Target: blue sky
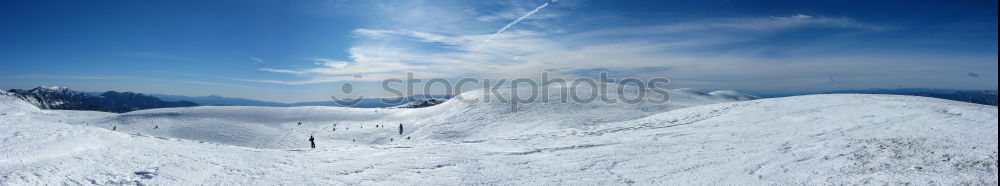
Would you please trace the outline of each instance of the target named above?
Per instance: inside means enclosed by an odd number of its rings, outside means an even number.
[[[579,0],[461,1],[56,1],[0,1],[0,88],[31,88],[37,86],[64,86],[83,91],[129,91],[196,96],[217,95],[284,102],[324,100],[344,82],[353,82],[360,92],[379,97],[377,80],[404,76],[407,71],[424,78],[536,78],[542,71],[568,78],[596,76],[595,72],[606,71],[614,77],[668,77],[672,88],[689,87],[710,90],[729,89],[758,94],[776,94],[845,89],[908,88],[997,89],[997,1],[741,1],[737,0],[703,1],[593,1]]]

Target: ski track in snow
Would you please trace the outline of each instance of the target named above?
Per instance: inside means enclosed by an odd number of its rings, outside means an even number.
[[[118,114],[84,111],[39,110],[26,103],[0,96],[0,177],[0,185],[64,184],[69,185],[206,185],[227,184],[284,185],[347,185],[396,184],[420,185],[525,184],[536,185],[607,184],[611,185],[744,184],[780,184],[839,185],[844,184],[997,185],[997,107],[920,97],[877,95],[819,95],[740,101],[734,92],[706,93],[689,90],[675,90],[671,104],[571,104],[537,103],[521,105],[517,112],[511,112],[509,105],[494,103],[469,104],[451,101],[432,107],[416,109],[367,109],[324,107],[205,107],[154,109]],[[318,149],[307,149],[309,134],[317,137]],[[406,129],[403,136],[397,133],[400,122]],[[474,96],[483,93],[474,91],[462,95]]]

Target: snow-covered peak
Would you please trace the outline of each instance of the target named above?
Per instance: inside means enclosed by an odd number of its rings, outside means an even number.
[[[30,90],[28,90],[32,93],[39,94],[52,93],[70,95],[79,94],[83,94],[80,92],[78,92],[70,89],[66,87],[56,86],[40,86]]]
[[[54,91],[65,90],[69,89],[67,87],[55,86],[40,86],[37,88],[42,89]]]
[[[732,90],[718,90],[720,91],[715,91],[708,93],[711,95],[718,97],[743,101],[759,99],[761,99],[762,98],[757,96],[746,94],[745,94]]]

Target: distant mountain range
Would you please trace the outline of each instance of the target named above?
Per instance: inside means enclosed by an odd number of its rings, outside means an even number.
[[[998,92],[995,90],[972,91],[964,90],[942,89],[926,89],[912,88],[910,89],[879,89],[857,90],[848,90],[825,92],[826,93],[847,93],[870,94],[881,94],[904,95],[920,96],[937,98],[958,101],[968,102],[988,105],[997,106],[998,104]]]
[[[189,101],[197,103],[201,105],[208,106],[287,106],[288,104],[276,102],[263,101],[250,99],[240,98],[236,98],[224,97],[215,95],[207,96],[185,96],[175,95],[153,94],[148,95],[153,96],[165,101]]]
[[[199,104],[189,101],[163,101],[155,97],[131,92],[120,92],[110,91],[95,95],[78,91],[74,91],[64,87],[39,87],[27,90],[17,89],[11,89],[3,93],[26,101],[42,109],[63,110],[84,110],[99,111],[121,113],[139,110],[157,108],[182,107],[197,106]]]

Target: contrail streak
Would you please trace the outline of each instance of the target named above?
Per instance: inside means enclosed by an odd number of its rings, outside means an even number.
[[[506,25],[487,38],[487,39],[478,46],[475,48],[477,49],[481,48],[483,46],[500,34],[521,21],[537,12],[546,7],[551,3],[547,2],[536,8],[534,10],[530,11],[518,18],[512,22]],[[556,0],[555,0],[554,0],[550,2],[555,4]]]

